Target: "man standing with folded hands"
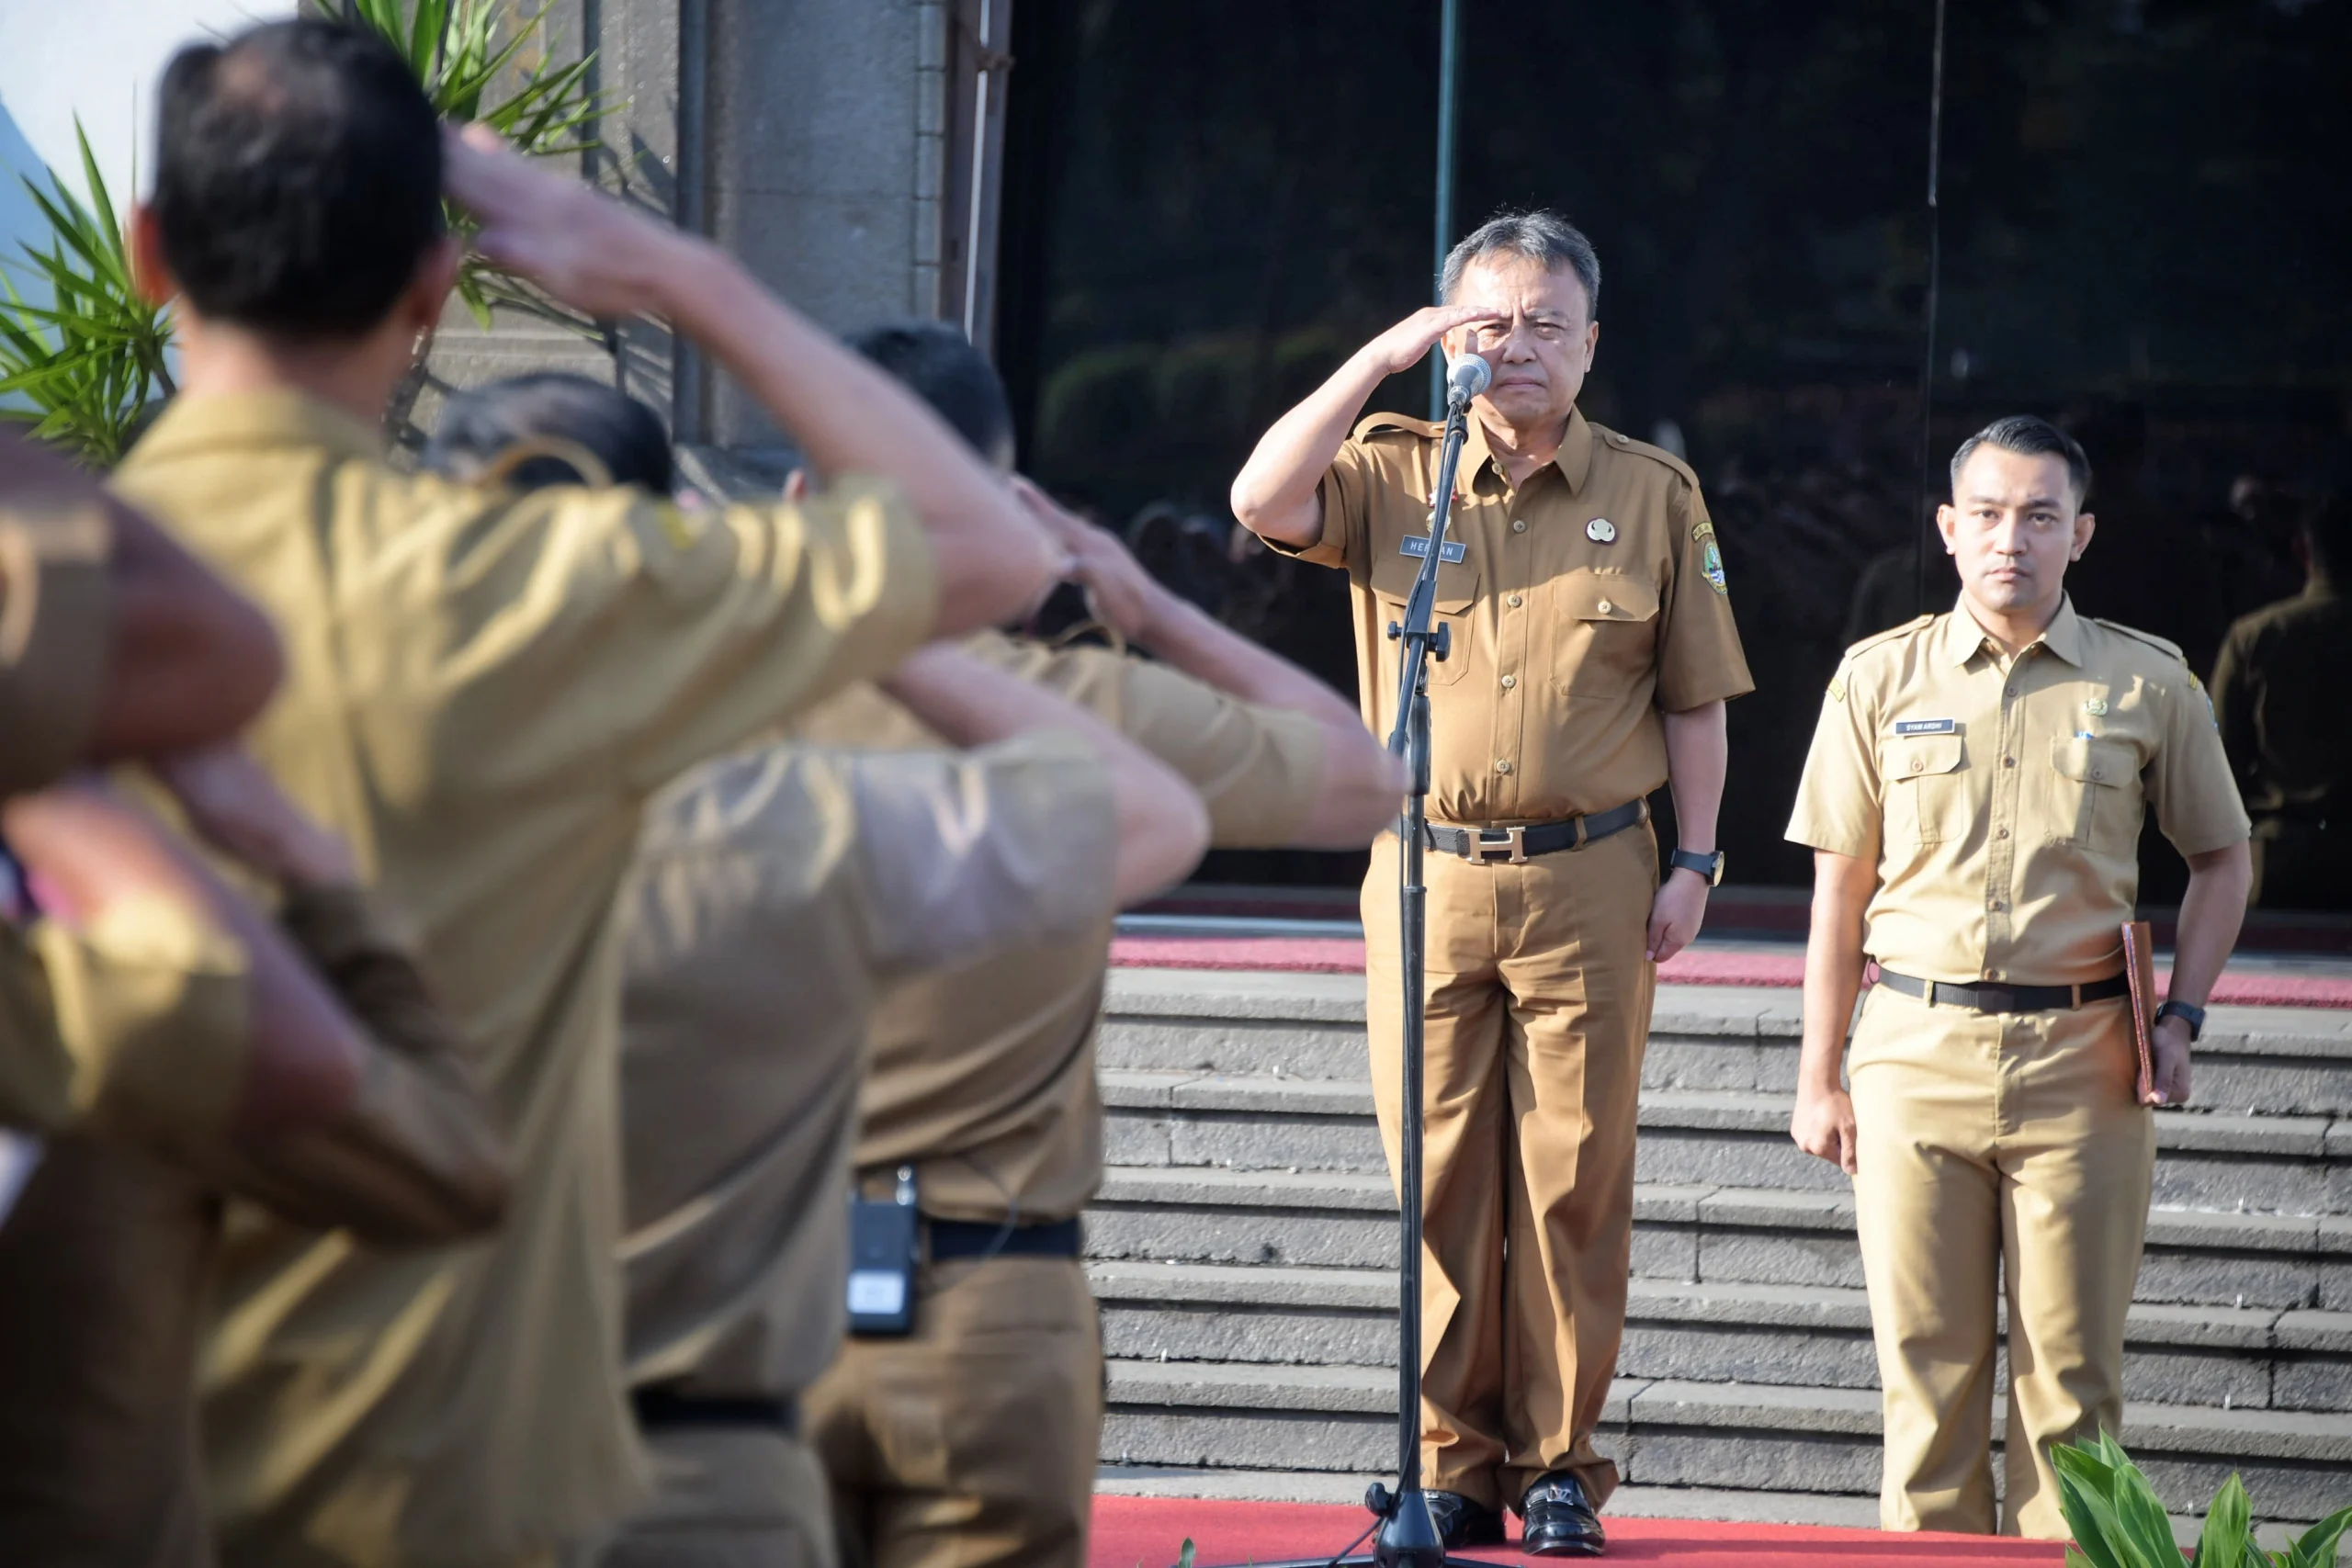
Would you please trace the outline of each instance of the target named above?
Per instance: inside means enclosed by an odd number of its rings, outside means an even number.
[[[1854,1175],[1858,1227],[1884,1395],[1883,1527],[1992,1533],[1996,1520],[1990,1453],[1999,1278],[2006,1280],[2011,1337],[2003,1533],[2066,1537],[2049,1447],[2120,1427],[2124,1326],[2141,1256],[2154,1161],[2151,1106],[2185,1103],[2204,1003],[2237,937],[2250,881],[2249,827],[2203,691],[2171,643],[2074,612],[2063,579],[2091,541],[2090,470],[2079,444],[2041,419],[2012,415],[1961,445],[1938,525],[1963,584],[1956,607],[1855,644],[1830,682],[1787,837],[1817,852],[1794,1141]],[[2167,1000],[2155,1011],[2151,1087],[2141,1096],[2120,929],[2134,914],[2141,823],[2147,808],[2190,865]],[[1868,959],[1882,967],[1854,1030],[1849,1093],[1839,1085],[1847,1027]]]

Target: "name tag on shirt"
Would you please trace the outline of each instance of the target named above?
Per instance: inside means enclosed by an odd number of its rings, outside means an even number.
[[[1407,536],[1400,541],[1400,554],[1418,558],[1426,558],[1430,542],[1427,536]],[[1464,540],[1448,539],[1440,547],[1439,558],[1442,563],[1459,563],[1464,559],[1466,547]]]
[[[1897,737],[1906,737],[1957,733],[1957,721],[1951,718],[1938,718],[1898,721],[1893,727]]]

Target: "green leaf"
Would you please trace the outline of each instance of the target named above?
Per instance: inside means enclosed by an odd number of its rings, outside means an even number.
[[[2239,1474],[2231,1473],[2209,1506],[2192,1561],[2192,1568],[2243,1568],[2251,1540],[2250,1502]]]
[[[1195,1543],[1188,1537],[1182,1542],[1176,1568],[1194,1568],[1195,1557]]]
[[[2093,1568],[2138,1568],[2132,1558],[2124,1553],[2120,1543],[2121,1533],[2110,1501],[2113,1470],[2095,1450],[2070,1444],[2053,1444],[2049,1454],[2059,1483],[2060,1506],[2079,1551]]]
[[[2181,1560],[2166,1512],[2143,1472],[2126,1458],[2115,1470],[2114,1503],[2116,1514],[2138,1555],[2150,1568]]]
[[[2352,1525],[2352,1506],[2334,1512],[2313,1526],[2290,1545],[2285,1559],[2291,1568],[2335,1568],[2341,1538]]]

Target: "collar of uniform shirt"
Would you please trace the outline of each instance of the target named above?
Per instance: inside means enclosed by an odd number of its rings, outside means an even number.
[[[1589,477],[1594,438],[1591,428],[1579,409],[1572,409],[1567,428],[1551,466],[1558,468],[1572,495],[1579,491]],[[1456,469],[1455,489],[1458,497],[1474,495],[1476,478],[1491,461],[1497,475],[1508,486],[1508,479],[1488,441],[1484,423],[1474,412],[1469,419],[1461,462]]]
[[[1957,600],[1945,629],[1943,655],[1953,665],[1963,666],[1980,651],[1998,650],[1999,641],[1975,620],[1963,595]],[[2064,598],[2054,617],[2031,647],[2039,646],[2078,669],[2083,664],[2082,627],[2069,597]]]
[[[293,390],[274,389],[175,397],[137,446],[137,457],[142,463],[191,452],[212,456],[228,447],[316,446],[340,457],[380,458],[385,451],[381,434],[320,398]]]

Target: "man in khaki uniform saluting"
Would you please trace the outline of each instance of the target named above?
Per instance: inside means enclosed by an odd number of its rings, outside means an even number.
[[[1495,378],[1473,405],[1435,602],[1452,652],[1428,668],[1434,739],[1428,904],[1426,1105],[1399,1105],[1397,848],[1392,836],[1376,846],[1363,895],[1373,1084],[1393,1171],[1402,1115],[1421,1114],[1426,1129],[1422,1444],[1433,1513],[1449,1546],[1500,1541],[1502,1506],[1519,1507],[1531,1553],[1597,1554],[1604,1540],[1596,1512],[1616,1483],[1616,1468],[1592,1447],[1621,1338],[1629,1269],[1636,1097],[1657,963],[1694,938],[1722,863],[1713,837],[1725,770],[1724,700],[1750,690],[1715,538],[1694,475],[1679,458],[1589,423],[1575,405],[1598,343],[1599,263],[1584,236],[1555,215],[1498,217],[1456,245],[1444,266],[1442,299],[1370,343],[1264,436],[1232,488],[1236,515],[1273,547],[1347,570],[1352,584],[1363,712],[1376,733],[1393,727],[1398,660],[1385,626],[1401,616],[1428,531],[1441,426],[1388,413],[1349,425],[1385,377],[1414,367],[1436,344],[1487,357]],[[1645,796],[1670,783],[1681,843],[1662,887]]]
[[[941,645],[919,651],[880,685],[890,702],[965,750],[874,751],[785,742],[756,747],[692,770],[655,799],[624,892],[623,1107],[628,1196],[628,1359],[637,1411],[656,1462],[657,1494],[598,1555],[603,1568],[673,1563],[828,1568],[837,1560],[826,1476],[799,1427],[799,1398],[840,1349],[849,1265],[844,1198],[870,1021],[885,985],[920,969],[976,964],[1099,927],[1110,912],[1171,882],[1196,859],[1208,833],[1200,803],[1176,773],[1077,707]],[[471,389],[435,434],[426,460],[448,471],[483,471],[527,452],[564,453],[532,463],[592,461],[618,480],[665,489],[673,481],[667,443],[650,412],[611,388],[541,376]]]
[[[891,1199],[906,1168],[923,1246],[910,1333],[901,1337],[853,1337],[806,1402],[809,1430],[831,1480],[845,1562],[867,1568],[1082,1568],[1100,1438],[1103,1368],[1096,1308],[1080,1263],[1079,1215],[1101,1182],[1104,1134],[1094,1050],[1112,925],[1106,912],[1080,934],[937,970],[898,986],[874,1022],[854,1163],[867,1197]],[[1178,772],[1201,794],[1216,846],[1361,846],[1394,814],[1403,784],[1396,765],[1335,692],[1220,626],[1148,578],[1111,536],[1079,522],[1025,485],[1023,492],[1069,543],[1101,618],[1159,663],[1092,647],[1050,648],[1029,639],[984,634],[962,651],[1071,701]],[[1009,468],[1013,450],[1012,415],[995,370],[958,333],[935,323],[897,323],[862,334],[857,345],[938,407],[975,449]],[[958,738],[874,688],[856,689],[805,717],[796,734],[833,743],[933,750]]]
[[[974,963],[1053,942],[1169,886],[1192,867],[1208,838],[1201,803],[1174,772],[1065,701],[943,646],[918,652],[882,688],[928,726],[975,750],[872,752],[783,744],[747,752],[691,773],[653,804],[626,898],[624,1106],[630,1197],[628,1359],[662,1490],[600,1561],[608,1568],[691,1564],[829,1568],[838,1561],[824,1472],[797,1427],[798,1401],[840,1348],[849,1263],[845,1192],[869,1025],[885,984],[920,969]]]
[[[2044,421],[2020,415],[1997,421],[1960,446],[1939,526],[1963,585],[1956,607],[1855,644],[1830,682],[1787,837],[1816,852],[1794,1140],[1855,1178],[1857,1220],[1884,1396],[1883,1527],[1991,1533],[1996,1520],[1990,1448],[1999,1280],[2006,1280],[2011,1340],[2003,1532],[2054,1539],[2067,1535],[2048,1449],[2120,1427],[2125,1319],[2141,1258],[2154,1156],[2150,1105],[2185,1103],[2201,1010],[2237,936],[2251,876],[2247,822],[2203,692],[2172,643],[2073,611],[2063,579],[2092,539],[2088,466],[2079,444]],[[2133,917],[2142,819],[2147,807],[2189,866],[2167,999],[2155,1019],[2153,1089],[2141,1104],[2120,927]],[[1853,1032],[1849,1098],[1838,1075],[1866,961],[1881,965]]]
[[[844,682],[890,667],[920,639],[994,621],[1034,599],[1058,566],[1057,550],[932,418],[708,246],[492,148],[443,135],[401,61],[365,32],[303,19],[183,51],[165,72],[154,201],[131,224],[143,276],[179,299],[184,389],[117,476],[120,490],[159,513],[286,626],[291,679],[254,734],[254,752],[298,802],[350,841],[365,875],[418,926],[425,964],[512,1128],[516,1190],[496,1245],[395,1258],[281,1225],[244,1224],[221,1281],[205,1432],[224,1550],[244,1562],[529,1562],[603,1529],[639,1497],[644,1480],[620,1363],[617,986],[612,908],[647,796],[670,778]],[[690,514],[639,491],[484,492],[386,467],[377,421],[423,330],[439,319],[458,257],[438,220],[445,189],[483,220],[480,243],[575,308],[598,315],[659,311],[745,381],[835,482],[811,503]]]
[[[194,1445],[196,1353],[219,1227],[218,1191],[243,1192],[310,1224],[346,1224],[379,1244],[449,1240],[495,1224],[505,1190],[499,1138],[405,953],[372,917],[337,846],[298,819],[259,772],[232,753],[180,751],[227,736],[259,710],[282,668],[277,639],[261,616],[143,520],[51,458],[0,440],[0,621],[11,628],[0,659],[0,705],[9,741],[0,784],[10,876],[0,895],[0,1122],[42,1134],[13,1145],[13,1175],[0,1202],[0,1537],[24,1561],[194,1565],[212,1561]],[[164,767],[191,819],[279,888],[275,928],[151,815],[90,780],[23,794],[67,763],[176,752]]]
[[[283,665],[277,641],[266,619],[152,525],[61,458],[17,436],[0,432],[0,801],[51,785],[74,767],[207,745],[234,734],[269,698]],[[118,1014],[100,1035],[59,1026],[40,963],[12,923],[0,922],[0,1125],[52,1132],[111,1111],[119,1096],[158,1103],[117,1069],[137,1075],[154,1063],[147,1055],[127,1064],[120,1048],[156,1014]],[[175,987],[159,987],[151,1002],[167,1015],[180,1001]],[[22,911],[24,889],[0,888]],[[242,1039],[223,1043],[232,1056],[243,1051]]]

